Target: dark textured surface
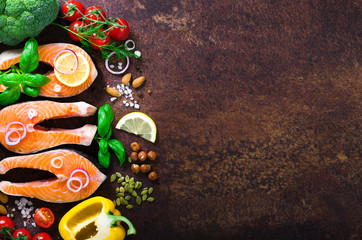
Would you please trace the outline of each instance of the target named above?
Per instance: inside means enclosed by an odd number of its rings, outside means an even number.
[[[158,129],[157,143],[151,144],[124,132],[114,131],[114,136],[123,141],[130,153],[129,144],[136,139],[145,148],[158,152],[160,157],[154,165],[161,179],[154,184],[156,201],[133,210],[120,209],[136,226],[138,234],[128,239],[361,239],[361,90],[361,0],[337,0],[265,1],[258,0],[190,1],[139,0],[131,1],[96,1],[112,17],[121,16],[129,21],[132,36],[142,54],[142,61],[132,61],[130,71],[135,77],[145,75],[147,80],[141,91],[153,90],[150,96],[146,94],[140,110],[155,119]],[[98,106],[110,101],[103,90],[105,83],[116,85],[120,78],[107,73],[98,53],[91,54],[101,74],[90,89],[78,96],[61,101],[83,100]],[[40,43],[64,41],[70,42],[63,31],[55,27],[48,27],[38,38]],[[36,207],[50,206],[57,214],[57,221],[73,204],[49,204],[34,200]],[[106,181],[96,194],[114,198],[115,185]],[[120,169],[115,158],[108,175],[117,170],[131,175],[129,163]],[[117,102],[113,105],[118,119],[130,110]],[[76,147],[95,155],[97,147],[94,143],[90,148]],[[14,155],[1,148],[1,157]],[[95,118],[79,120],[79,125],[89,121],[95,123]],[[138,176],[147,185],[152,184],[143,176]],[[69,121],[61,124],[72,128],[73,122]],[[87,7],[95,2],[82,1]],[[0,44],[0,51],[8,48]],[[18,198],[10,198],[10,205]],[[48,231],[57,231],[55,226]]]

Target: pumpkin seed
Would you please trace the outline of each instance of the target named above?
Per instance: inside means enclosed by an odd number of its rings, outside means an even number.
[[[130,184],[131,183],[134,183],[134,177],[133,177],[129,179]]]
[[[131,201],[131,196],[129,195],[128,194],[125,198],[125,200],[129,201],[130,199]]]
[[[141,195],[144,195],[148,193],[148,190],[143,190],[141,193]]]
[[[123,182],[121,183],[123,187],[124,186],[126,185],[126,182]]]
[[[119,180],[119,181],[123,182],[125,178],[124,177],[120,177]]]
[[[122,204],[124,205],[128,205],[130,203],[126,200],[123,200]]]
[[[114,182],[116,179],[116,175],[114,174],[112,174],[110,178],[110,182]]]
[[[134,191],[132,192],[132,196],[137,197],[137,193],[138,192]]]
[[[128,184],[125,184],[124,188],[125,192],[128,192],[129,186]]]
[[[133,207],[134,206],[130,204],[125,207],[128,209],[132,209]]]
[[[132,163],[132,161],[131,157],[128,157],[128,162],[131,163]]]
[[[120,177],[117,181],[118,183],[122,183],[122,179]]]
[[[147,197],[147,194],[143,194],[145,195],[142,195],[142,200],[145,201],[146,201]]]
[[[119,193],[115,195],[118,197],[124,197],[124,193]]]
[[[120,193],[124,193],[125,191],[124,187],[120,187],[119,190]]]
[[[150,187],[148,190],[148,194],[152,194],[153,190],[154,190],[153,187]]]
[[[154,200],[154,198],[152,197],[150,197],[148,198],[147,199],[148,202],[153,202]]]
[[[120,188],[118,186],[116,189],[116,193],[119,193],[120,192]]]
[[[140,197],[138,195],[136,198],[136,203],[139,205],[141,205],[142,201]]]
[[[121,198],[117,198],[116,201],[117,206],[120,206],[121,202]]]
[[[138,182],[139,184],[138,190],[139,189],[142,187],[142,182]]]
[[[128,188],[128,192],[132,194],[133,190],[134,191],[132,186],[129,186]]]
[[[117,177],[121,178],[122,176],[122,174],[118,172],[115,173]]]
[[[130,180],[128,175],[126,175],[125,180],[126,182],[130,182],[128,181]]]

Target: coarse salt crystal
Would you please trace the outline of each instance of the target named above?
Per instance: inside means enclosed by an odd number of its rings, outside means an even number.
[[[126,86],[122,83],[121,86],[123,88]]]
[[[135,104],[134,107],[135,109],[139,109],[140,107],[140,105],[139,104]]]
[[[128,101],[125,105],[127,108],[129,105]]]
[[[115,67],[112,63],[110,66],[110,68],[114,68]]]
[[[33,221],[32,226],[35,227],[36,227],[36,225]]]
[[[111,97],[110,100],[112,102],[116,100],[118,98],[114,97]]]
[[[130,102],[130,107],[133,107],[134,105],[134,103],[132,102]]]
[[[131,95],[130,100],[134,100],[133,95],[132,97]]]

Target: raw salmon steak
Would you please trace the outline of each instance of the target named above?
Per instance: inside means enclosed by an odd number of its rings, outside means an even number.
[[[94,193],[106,178],[106,176],[98,170],[96,166],[86,158],[75,152],[68,150],[61,149],[44,152],[37,154],[20,156],[3,159],[0,163],[0,174],[4,174],[11,169],[18,168],[28,168],[48,171],[54,174],[57,178],[21,183],[14,183],[7,181],[0,182],[0,190],[4,193],[9,195],[30,197],[40,199],[44,201],[61,203],[78,201],[88,197]]]
[[[52,80],[49,83],[42,87],[39,95],[48,97],[59,98],[68,97],[76,95],[81,93],[87,89],[94,81],[98,74],[95,66],[92,60],[88,54],[81,48],[75,45],[66,43],[53,43],[44,45],[38,47],[39,57],[39,61],[43,62],[52,66],[53,68],[53,61],[59,51],[66,49],[71,49],[76,53],[85,56],[90,66],[90,73],[86,81],[80,85],[76,87],[70,87],[65,85],[59,81],[55,75],[53,70],[44,75],[48,77]],[[22,50],[7,50],[0,54],[0,70],[4,70],[9,68],[13,65],[19,62]],[[0,84],[0,91],[4,91],[6,87]]]
[[[0,112],[0,142],[9,150],[18,153],[24,154],[37,152],[41,150],[64,144],[78,144],[88,146],[90,145],[98,128],[94,125],[87,124],[80,128],[68,130],[64,129],[47,129],[36,124],[49,119],[75,117],[84,117],[92,115],[96,113],[96,107],[84,102],[65,103],[61,103],[50,101],[33,101],[16,104],[3,108]]]

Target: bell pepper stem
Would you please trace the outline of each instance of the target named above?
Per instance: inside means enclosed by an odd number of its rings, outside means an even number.
[[[125,222],[128,226],[127,235],[136,234],[136,230],[130,220],[129,221],[126,217],[118,215],[114,215],[108,214],[108,216],[112,219],[112,223],[111,223],[112,225],[118,221],[120,221]]]

